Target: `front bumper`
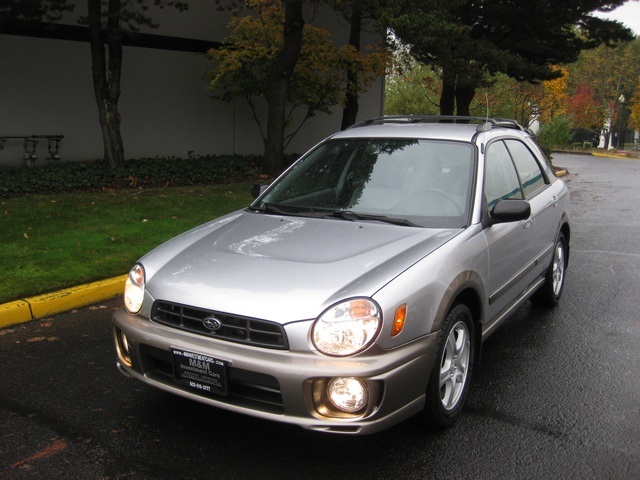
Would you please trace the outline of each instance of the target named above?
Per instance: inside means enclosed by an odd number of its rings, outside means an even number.
[[[424,405],[426,387],[436,348],[436,334],[431,334],[392,350],[385,350],[373,348],[361,355],[347,358],[333,358],[316,353],[266,349],[217,340],[178,330],[151,322],[143,317],[132,315],[120,309],[113,316],[119,368],[125,374],[166,391],[220,408],[265,419],[294,424],[307,429],[337,433],[368,434],[385,429],[421,411]],[[226,395],[217,395],[196,390],[176,381],[172,348],[214,357],[228,363],[228,391]],[[336,377],[356,377],[364,380],[371,396],[365,411],[354,417],[322,409],[322,388],[328,380]],[[118,340],[121,332],[128,339],[128,355],[124,362]]]

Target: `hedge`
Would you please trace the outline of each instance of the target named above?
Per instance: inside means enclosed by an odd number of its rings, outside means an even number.
[[[127,161],[123,167],[111,169],[103,162],[75,162],[55,163],[33,167],[12,167],[0,168],[0,197],[10,197],[34,194],[47,194],[81,190],[134,188],[141,187],[184,186],[229,183],[244,181],[252,181],[258,178],[263,160],[261,156],[215,156],[211,155],[186,158],[146,158]]]

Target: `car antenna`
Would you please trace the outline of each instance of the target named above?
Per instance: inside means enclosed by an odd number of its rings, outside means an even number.
[[[486,120],[488,123],[489,115],[489,108],[488,93],[489,92],[485,91],[485,95],[486,113]]]

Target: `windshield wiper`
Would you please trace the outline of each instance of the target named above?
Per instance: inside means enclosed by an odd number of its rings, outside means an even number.
[[[406,219],[390,217],[384,215],[370,214],[359,213],[348,210],[337,210],[330,213],[330,216],[352,221],[361,220],[369,220],[378,221],[395,225],[418,227],[420,226]]]
[[[289,214],[289,212],[286,212],[272,205],[268,204],[263,204],[260,206],[249,206],[248,208],[249,210],[263,213],[267,213],[285,215]]]
[[[259,206],[248,206],[249,210],[263,213],[290,216],[307,217],[320,218],[329,216],[351,221],[364,220],[378,221],[395,225],[403,226],[420,227],[420,226],[406,219],[390,217],[383,215],[358,213],[348,210],[337,210],[329,212],[305,211],[293,212],[283,210],[271,204],[266,203]]]
[[[324,215],[318,212],[310,211],[289,211],[283,210],[277,207],[272,204],[265,203],[259,206],[249,206],[248,209],[252,211],[269,214],[273,214],[285,216],[306,217],[319,218]]]

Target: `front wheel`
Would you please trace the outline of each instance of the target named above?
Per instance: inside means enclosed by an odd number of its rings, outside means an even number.
[[[565,273],[567,264],[566,249],[566,243],[564,235],[560,233],[556,242],[552,259],[545,276],[545,282],[531,298],[531,300],[534,304],[547,307],[553,307],[558,304],[563,291],[565,279]]]
[[[463,304],[459,304],[449,312],[440,332],[436,357],[432,369],[428,384],[425,411],[428,422],[441,427],[446,427],[455,421],[461,414],[469,386],[473,367],[475,343],[473,319],[470,309]]]

